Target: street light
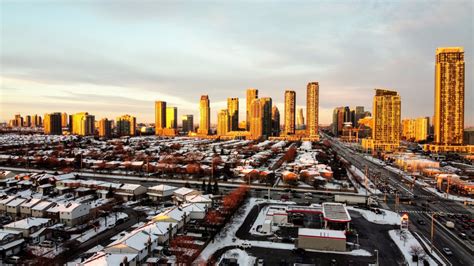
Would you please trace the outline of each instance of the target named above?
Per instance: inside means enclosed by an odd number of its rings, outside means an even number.
[[[379,254],[377,249],[374,250],[374,251],[376,254],[376,265],[379,266]]]

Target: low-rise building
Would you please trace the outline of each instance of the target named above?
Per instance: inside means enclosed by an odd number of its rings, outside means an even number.
[[[17,198],[19,197],[15,195],[13,196],[5,195],[0,198],[0,213],[6,213],[7,209],[7,204]]]
[[[186,197],[197,195],[201,195],[201,192],[196,190],[184,187],[181,187],[173,192],[173,199],[174,203],[178,205],[185,202],[186,201]]]
[[[25,248],[26,244],[25,240],[22,237],[22,233],[18,231],[13,230],[1,229],[0,232],[0,258],[4,258],[15,255],[22,251]]]
[[[20,205],[20,215],[22,218],[31,217],[32,215],[32,208],[41,202],[41,199],[33,198],[29,199],[27,199],[21,204]]]
[[[64,204],[60,204],[58,205],[59,217],[60,222],[66,225],[70,226],[74,226],[83,222],[88,218],[90,211],[90,205],[86,203],[82,203],[71,202]]]
[[[346,251],[346,236],[344,231],[333,230],[317,229],[303,228],[299,228],[298,233],[298,238],[296,244],[297,248],[317,250],[334,251]]]
[[[34,217],[39,217],[37,218],[46,217],[47,215],[47,210],[57,204],[54,203],[49,201],[42,201],[40,202],[31,208],[31,216]]]
[[[7,214],[8,214],[13,217],[17,217],[20,216],[20,205],[27,200],[23,198],[17,198],[13,200],[6,204],[7,210],[6,209]]]
[[[50,225],[51,221],[50,219],[44,218],[35,218],[31,217],[33,218],[27,218],[10,223],[4,226],[5,229],[21,232],[24,238],[28,238],[33,234],[37,232],[43,228],[45,228]]]
[[[150,187],[148,189],[147,194],[152,201],[158,201],[173,197],[173,192],[178,189],[177,187],[161,184],[156,186]]]

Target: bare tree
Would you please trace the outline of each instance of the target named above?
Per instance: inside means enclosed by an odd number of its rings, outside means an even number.
[[[421,261],[425,258],[426,254],[422,247],[418,245],[413,245],[410,247],[409,254],[413,256],[412,257],[413,260],[416,260],[418,266],[419,262],[420,261]]]

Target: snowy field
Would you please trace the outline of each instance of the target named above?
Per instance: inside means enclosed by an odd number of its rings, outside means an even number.
[[[370,222],[378,224],[385,224],[400,225],[401,221],[401,217],[399,214],[389,210],[381,209],[379,210],[383,211],[383,214],[377,214],[369,210],[362,209],[356,208],[349,206],[345,207],[349,210],[355,211],[361,214],[364,218]]]
[[[124,219],[129,216],[128,215],[120,212],[115,214],[110,214],[107,218],[103,217],[99,218],[100,225],[99,227],[90,229],[85,232],[81,234],[71,235],[71,240],[74,239],[82,243],[85,242],[93,237],[106,230],[110,227],[114,227],[117,220],[122,218]]]
[[[223,258],[233,258],[237,259],[238,266],[239,265],[254,265],[256,261],[256,258],[252,256],[251,256],[246,252],[244,250],[238,249],[231,249],[224,253],[219,261],[219,265]]]
[[[410,249],[411,251],[412,247],[416,247],[421,248],[421,247],[420,243],[416,240],[410,231],[406,231],[405,237],[404,241],[400,236],[400,230],[391,230],[390,229],[389,234],[391,238],[395,243],[404,256],[406,262],[411,266],[415,266],[422,265],[422,262],[418,263],[412,261],[412,256],[410,253]],[[428,259],[429,265],[435,265],[438,263],[435,263],[431,257],[427,255],[426,257],[427,261]],[[436,257],[439,259],[438,255]]]

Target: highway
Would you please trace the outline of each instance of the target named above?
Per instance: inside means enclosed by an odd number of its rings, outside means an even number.
[[[408,183],[399,175],[365,158],[363,154],[358,153],[345,146],[337,140],[326,137],[331,143],[332,148],[341,156],[353,165],[363,171],[367,165],[370,174],[380,173],[377,181],[372,179],[375,184],[385,183],[396,189],[400,196],[414,196],[416,205],[402,204],[395,202],[396,195],[392,194],[387,194],[387,205],[391,210],[402,213],[407,212],[410,218],[410,229],[415,232],[419,233],[428,244],[431,238],[431,213],[447,213],[460,215],[465,214],[474,217],[472,208],[455,201],[441,198],[423,189],[420,185]],[[474,247],[471,241],[462,239],[454,232],[443,225],[442,221],[434,220],[434,248],[440,251],[444,248],[447,247],[454,253],[450,257],[439,251],[439,256],[446,258],[453,265],[473,265]],[[424,221],[424,225],[420,224]]]

